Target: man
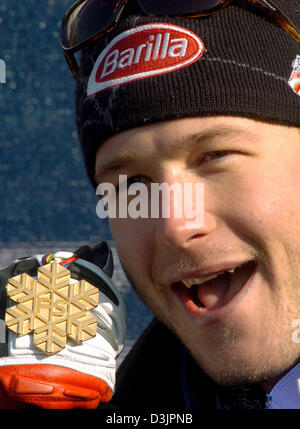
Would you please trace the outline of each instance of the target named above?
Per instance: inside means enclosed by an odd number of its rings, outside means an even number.
[[[204,224],[191,224],[186,217],[146,218],[114,217],[110,219],[111,229],[122,265],[135,290],[157,317],[136,345],[120,369],[112,405],[121,406],[215,408],[299,408],[300,347],[296,333],[300,299],[298,281],[300,263],[298,238],[300,198],[298,184],[300,106],[299,89],[299,8],[296,1],[282,2],[201,2],[134,2],[128,2],[122,11],[116,10],[115,22],[110,16],[108,1],[101,7],[95,2],[79,2],[64,23],[62,39],[67,57],[77,81],[76,104],[77,125],[88,174],[94,186],[106,182],[118,186],[120,175],[128,177],[129,183],[142,183],[149,188],[155,183],[175,184],[204,184]],[[84,46],[79,71],[72,54]],[[279,25],[289,16],[290,35]],[[280,15],[279,6],[284,8],[287,16]]]

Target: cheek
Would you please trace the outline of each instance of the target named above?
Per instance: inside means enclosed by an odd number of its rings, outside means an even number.
[[[134,281],[136,279],[147,278],[151,264],[151,251],[152,247],[151,240],[153,236],[149,220],[145,219],[109,219],[110,227],[119,257],[125,269]]]
[[[295,236],[295,233],[300,232],[300,189],[298,185],[298,179],[293,171],[280,173],[272,170],[267,173],[267,168],[261,171],[257,171],[251,175],[245,175],[236,180],[234,185],[230,187],[231,191],[227,194],[226,216],[236,228],[241,228],[241,230],[255,235],[255,238],[264,241],[268,238],[273,238],[277,236],[284,240],[285,236]]]
[[[151,223],[148,219],[140,220],[134,220],[126,219],[120,220],[115,219],[110,221],[111,231],[122,266],[133,288],[142,301],[157,315],[163,315],[161,295],[155,286],[153,275],[154,246],[153,242],[154,232],[151,227]]]

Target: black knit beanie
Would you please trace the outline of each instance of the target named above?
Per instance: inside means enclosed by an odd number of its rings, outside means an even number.
[[[254,8],[246,9],[235,2],[206,18],[178,18],[145,16],[133,2],[116,27],[97,43],[82,51],[80,74],[76,91],[76,118],[79,137],[89,179],[96,186],[94,178],[95,156],[100,145],[108,138],[124,130],[160,121],[186,117],[224,115],[230,115],[251,118],[300,127],[300,45],[285,31],[265,17]],[[300,0],[273,0],[273,3],[279,4],[295,24],[300,28]]]

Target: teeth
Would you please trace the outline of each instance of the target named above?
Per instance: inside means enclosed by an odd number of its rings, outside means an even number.
[[[186,287],[191,288],[192,285],[200,285],[205,282],[212,279],[217,277],[219,275],[212,275],[203,278],[187,279],[183,280],[183,284],[184,283]]]
[[[188,288],[190,288],[191,287],[190,282],[190,281],[186,279],[187,280],[184,280],[182,281],[184,285]]]
[[[187,280],[183,280],[184,285],[188,288],[192,288],[191,287],[193,283],[192,282],[192,280],[191,280],[185,279]]]
[[[223,272],[216,274],[211,275],[206,277],[190,279],[181,280],[187,288],[191,288],[194,285],[200,285],[206,282],[207,281],[217,277],[220,275],[224,274],[227,271],[232,274],[234,273],[236,268],[232,268],[234,269],[227,270]]]

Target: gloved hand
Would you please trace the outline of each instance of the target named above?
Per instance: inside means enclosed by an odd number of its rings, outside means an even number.
[[[0,344],[0,409],[37,407],[42,408],[97,408],[99,404],[110,400],[114,389],[115,382],[116,358],[123,348],[125,336],[125,308],[122,298],[110,280],[113,270],[112,254],[106,242],[82,247],[73,253],[67,252],[59,252],[19,259],[0,271],[0,319],[5,320],[6,326],[6,344]]]

